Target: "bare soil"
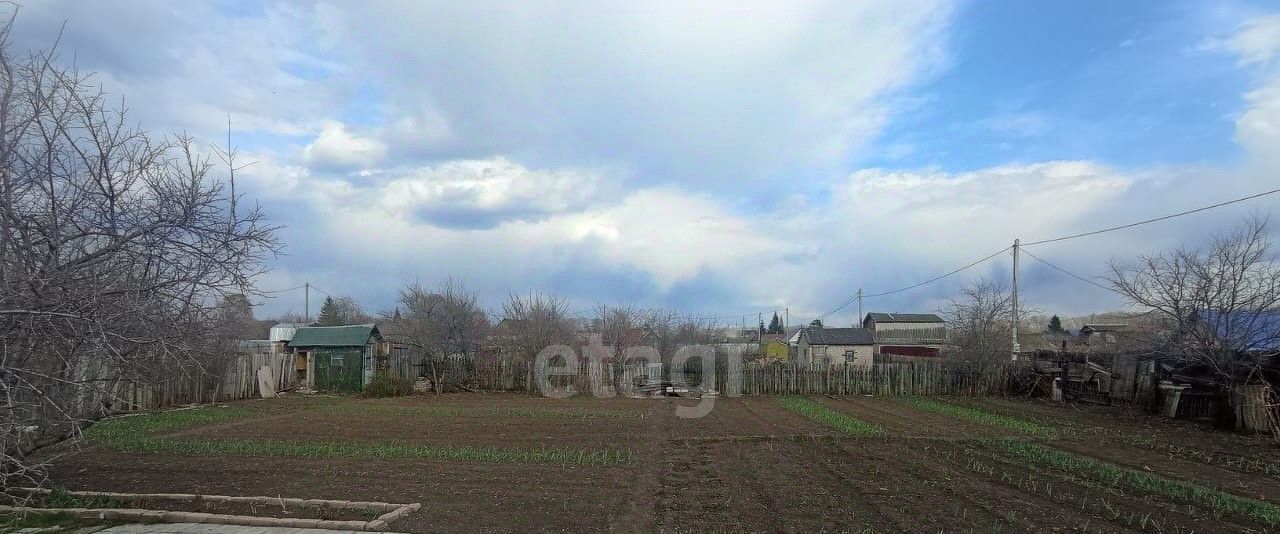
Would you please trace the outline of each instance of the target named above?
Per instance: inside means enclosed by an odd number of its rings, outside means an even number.
[[[1265,532],[1269,527],[1249,517],[1213,516],[1206,506],[1124,488],[1107,488],[1086,476],[1017,463],[984,438],[1006,437],[1036,440],[1013,431],[922,411],[892,399],[864,397],[811,397],[816,403],[884,428],[882,436],[852,437],[784,408],[772,397],[719,398],[708,416],[692,420],[676,417],[675,406],[695,403],[685,399],[542,399],[517,395],[459,394],[382,400],[335,399],[331,402],[279,404],[258,401],[253,418],[174,431],[171,436],[191,440],[251,440],[458,445],[521,449],[551,446],[585,450],[628,449],[634,454],[631,464],[614,466],[503,464],[380,458],[295,457],[126,453],[92,445],[57,459],[53,469],[55,483],[76,490],[226,494],[422,503],[424,508],[392,524],[392,530],[414,532],[525,532],[529,531],[716,532],[967,532],[1137,532]],[[981,401],[974,406],[1062,425],[1066,437],[1038,444],[1271,502],[1280,500],[1278,477],[1138,446],[1116,436],[1139,429],[1141,436],[1194,444],[1221,454],[1276,458],[1275,450],[1251,437],[1217,433],[1200,426],[1136,423],[1017,401]]]

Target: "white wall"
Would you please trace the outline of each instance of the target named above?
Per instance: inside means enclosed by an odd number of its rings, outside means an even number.
[[[808,354],[802,355],[801,361],[809,365],[838,365],[845,362],[845,351],[854,351],[853,365],[871,365],[873,361],[874,347],[869,345],[810,345]]]

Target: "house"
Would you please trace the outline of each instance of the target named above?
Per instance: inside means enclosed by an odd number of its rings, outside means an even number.
[[[875,340],[875,354],[879,354],[918,357],[930,357],[939,356],[946,341],[946,325],[944,320],[936,314],[894,313],[871,312],[865,316],[862,323],[863,327],[871,332]]]
[[[1091,352],[1106,352],[1118,350],[1126,339],[1127,324],[1121,323],[1093,323],[1083,325],[1079,331],[1081,339],[1088,347]]]
[[[817,366],[846,364],[871,365],[874,353],[875,341],[870,330],[856,327],[840,328],[806,327],[801,329],[791,338],[794,349],[794,361],[803,366]]]
[[[296,353],[296,367],[303,370],[299,378],[304,386],[320,391],[347,392],[359,392],[367,384],[380,364],[380,359],[385,359],[387,346],[377,326],[373,324],[360,325],[296,328],[287,346]]]

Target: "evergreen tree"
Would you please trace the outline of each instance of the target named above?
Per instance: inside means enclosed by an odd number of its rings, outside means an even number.
[[[823,328],[823,323],[821,319],[816,319],[812,321],[811,322],[809,326],[812,328]]]
[[[768,327],[767,333],[772,334],[783,334],[784,330],[780,319],[776,312],[774,312],[771,320]]]
[[[332,297],[327,297],[321,307],[317,322],[321,326],[340,326],[344,324],[344,320],[337,304]]]
[[[1053,315],[1049,321],[1047,329],[1049,333],[1055,334],[1059,334],[1065,331],[1062,326],[1060,318],[1056,315]]]

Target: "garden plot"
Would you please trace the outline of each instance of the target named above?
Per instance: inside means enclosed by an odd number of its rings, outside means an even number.
[[[696,402],[688,399],[542,399],[517,395],[450,395],[379,400],[333,399],[264,401],[121,420],[89,430],[86,447],[58,460],[54,482],[75,490],[254,495],[389,502],[421,502],[423,508],[394,523],[394,530],[474,532],[575,531],[853,531],[857,532],[1032,531],[1142,532],[1275,531],[1280,528],[1274,497],[1275,477],[1262,472],[1249,473],[1129,444],[1122,459],[1099,449],[1101,437],[1117,434],[1114,421],[1067,417],[1062,425],[1035,407],[1021,412],[1018,404],[929,399],[827,396],[719,398],[708,416],[696,419],[677,418],[674,408]],[[1246,439],[1225,449],[1243,455],[1251,447]],[[1204,431],[1177,427],[1170,436]],[[1143,435],[1162,437],[1160,426]]]

